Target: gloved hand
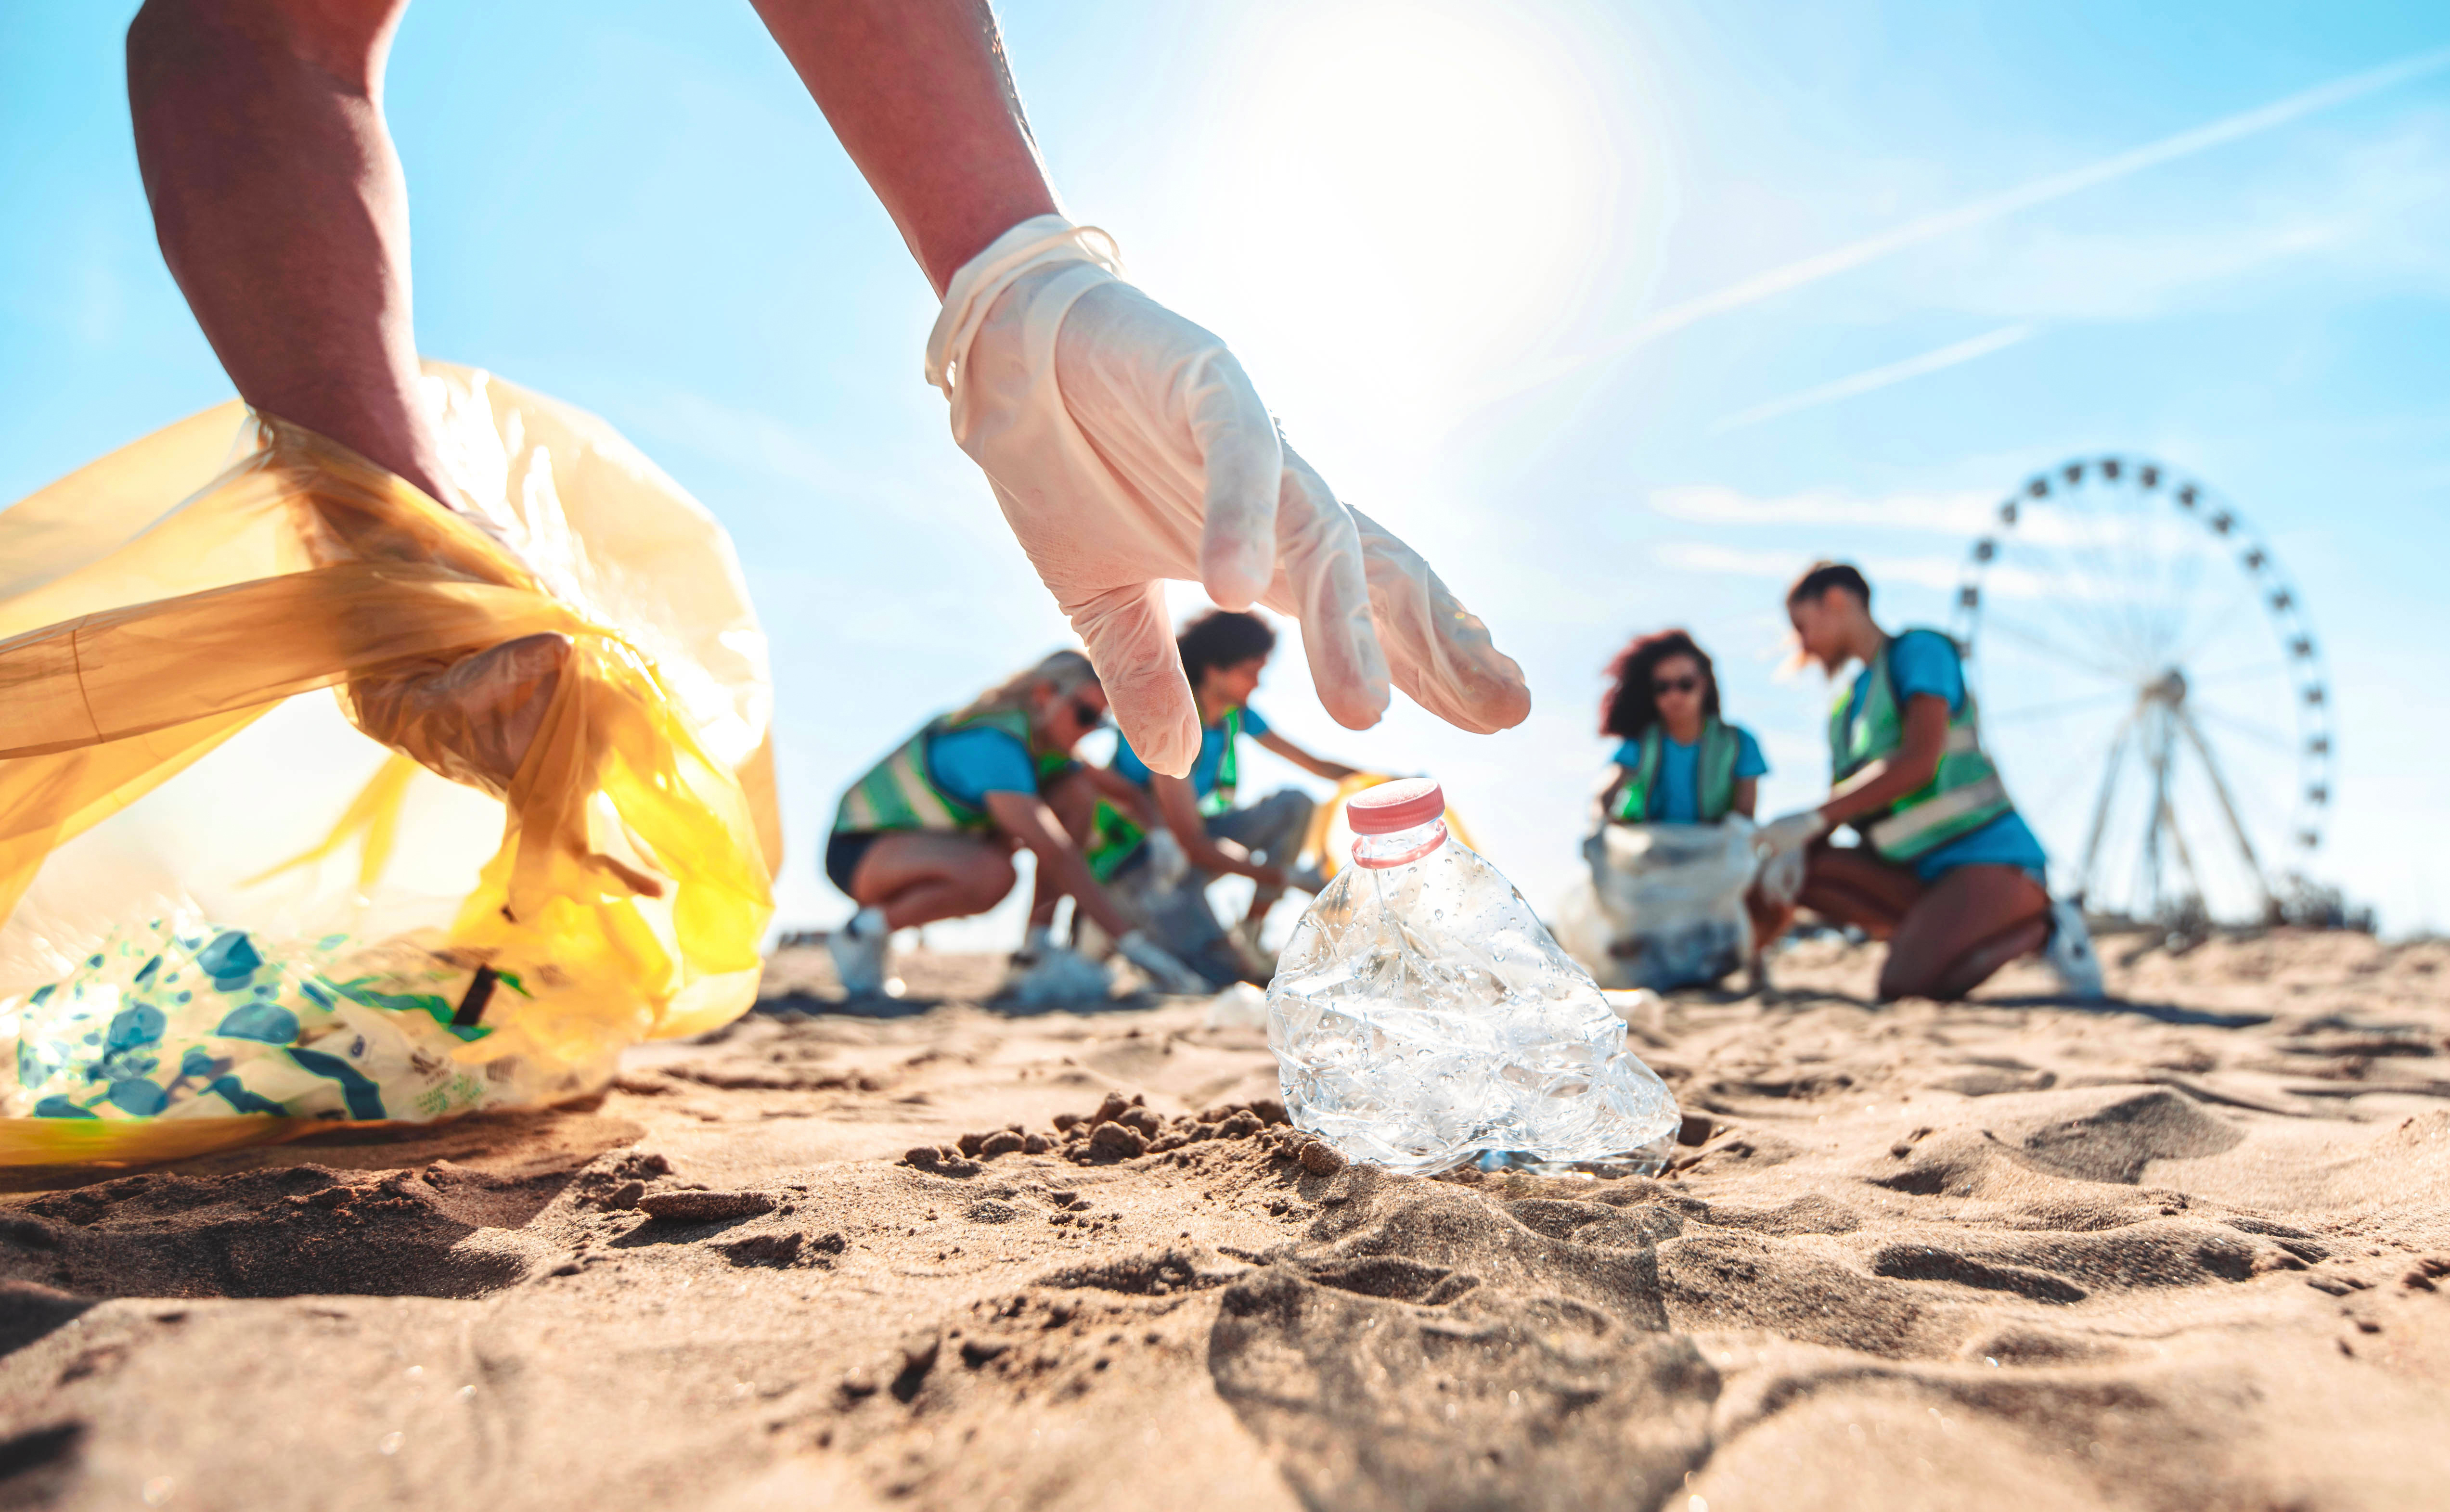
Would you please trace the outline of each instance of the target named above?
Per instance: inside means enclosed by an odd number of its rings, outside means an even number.
[[[1159,945],[1142,930],[1134,929],[1116,941],[1118,952],[1148,976],[1160,992],[1178,995],[1205,995],[1214,990],[1206,979]]]
[[[1766,855],[1780,855],[1800,850],[1829,831],[1830,824],[1817,808],[1804,810],[1783,816],[1760,827],[1755,835],[1754,842],[1757,852]]]
[[[1149,832],[1145,842],[1152,877],[1158,888],[1171,891],[1188,874],[1190,867],[1187,856],[1179,842],[1170,830],[1161,827]]]
[[[1519,724],[1530,705],[1520,671],[1414,552],[1335,496],[1317,474],[1283,444],[1273,419],[1225,344],[1120,281],[1111,240],[1054,215],[1015,225],[955,275],[927,345],[926,377],[949,396],[954,437],[987,474],[1008,523],[1089,650],[1124,736],[1153,770],[1184,776],[1196,753],[1200,731],[1161,595],[1162,579],[1197,579],[1227,609],[1259,603],[1300,621],[1314,684],[1328,711],[1350,728],[1372,726],[1388,706],[1390,679],[1429,710],[1469,731],[1488,732]]]
[[[1762,858],[1758,880],[1759,890],[1767,901],[1782,906],[1796,901],[1806,879],[1808,846],[1831,828],[1826,819],[1815,808],[1783,816],[1760,828],[1754,836],[1755,852]]]

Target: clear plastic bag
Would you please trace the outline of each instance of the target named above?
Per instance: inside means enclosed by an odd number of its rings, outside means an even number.
[[[1751,823],[1733,815],[1716,824],[1605,824],[1585,843],[1590,880],[1577,883],[1559,913],[1558,938],[1604,988],[1665,990],[1717,982],[1745,964],[1753,948],[1751,919],[1743,901],[1757,866]]]
[[[779,839],[773,797],[766,649],[728,538],[705,510],[597,418],[469,370],[429,363],[424,393],[469,514],[455,513],[333,442],[230,403],[145,438],[0,514],[0,1163],[151,1160],[299,1132],[323,1119],[424,1119],[476,1108],[546,1102],[601,1087],[626,1044],[715,1028],[753,1002]]]
[[[1519,894],[1491,865],[1448,835],[1437,784],[1415,779],[1380,786],[1348,804],[1355,864],[1336,876],[1297,924],[1268,992],[1270,1037],[1292,1121],[1353,1158],[1421,1175],[1469,1163],[1554,1173],[1657,1172],[1681,1122],[1668,1089],[1627,1047],[1625,1027],[1586,973],[1561,950]]]

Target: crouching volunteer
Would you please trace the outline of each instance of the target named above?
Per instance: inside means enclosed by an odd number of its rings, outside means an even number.
[[[1177,650],[1202,723],[1201,747],[1187,778],[1155,774],[1127,742],[1118,740],[1111,770],[1152,804],[1162,828],[1134,815],[1127,804],[1099,806],[1089,859],[1100,877],[1110,879],[1119,901],[1161,945],[1219,985],[1244,977],[1264,983],[1272,973],[1258,948],[1258,931],[1269,910],[1292,884],[1314,892],[1323,882],[1313,874],[1293,872],[1316,805],[1298,788],[1280,789],[1254,804],[1235,807],[1242,735],[1307,771],[1335,782],[1356,769],[1316,757],[1272,729],[1249,704],[1275,646],[1274,629],[1254,613],[1214,611],[1195,619],[1177,634]],[[1256,886],[1249,910],[1231,932],[1221,925],[1206,897],[1207,884],[1226,874],[1249,877]]]
[[[1954,640],[1941,631],[1911,628],[1892,637],[1871,618],[1871,586],[1852,565],[1821,562],[1792,587],[1786,604],[1802,653],[1835,676],[1852,662],[1861,668],[1830,711],[1833,794],[1818,807],[1778,819],[1760,831],[1765,857],[1760,888],[1769,902],[1798,901],[1836,922],[1859,926],[1890,946],[1877,984],[1880,998],[1961,998],[2013,959],[2048,947],[2051,964],[2073,991],[2097,996],[2100,977],[2080,914],[2049,897],[2044,848],[2015,809],[1981,742],[1977,710]],[[1853,849],[1831,846],[1823,837],[1840,824],[1853,826],[1862,842]]]
[[[1052,654],[954,713],[937,717],[853,785],[841,803],[826,854],[826,876],[860,906],[849,923],[827,940],[845,991],[857,998],[887,991],[886,955],[891,931],[986,912],[1009,894],[1017,880],[1011,852],[1024,846],[1038,859],[1030,947],[1042,948],[1057,901],[1063,896],[1118,940],[1120,951],[1165,991],[1202,991],[1205,982],[1134,926],[1095,878],[1079,847],[1101,789],[1128,804],[1138,802],[1135,788],[1072,760],[1074,746],[1108,718],[1104,693],[1086,655],[1069,650]]]

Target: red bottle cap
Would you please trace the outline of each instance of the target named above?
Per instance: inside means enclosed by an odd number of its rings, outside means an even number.
[[[1365,790],[1348,800],[1345,808],[1348,824],[1356,835],[1387,834],[1412,828],[1440,818],[1447,807],[1439,783],[1423,777],[1389,782]]]

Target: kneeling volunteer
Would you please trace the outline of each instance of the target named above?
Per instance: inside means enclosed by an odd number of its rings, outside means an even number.
[[[841,802],[825,858],[827,877],[860,906],[852,920],[827,940],[843,987],[854,997],[886,991],[886,953],[891,931],[984,912],[1004,899],[1018,880],[1011,853],[1023,846],[1036,855],[1039,881],[1032,920],[1035,945],[1061,895],[1118,939],[1119,950],[1165,991],[1200,992],[1205,982],[1131,924],[1091,872],[1079,847],[1100,791],[1127,804],[1138,802],[1135,789],[1072,761],[1072,748],[1108,718],[1104,693],[1087,657],[1069,649],[1052,654],[958,710],[934,719],[852,785]]]
[[[1909,629],[1892,637],[1870,615],[1871,586],[1852,565],[1822,562],[1791,588],[1786,608],[1803,652],[1834,675],[1852,662],[1862,667],[1830,712],[1833,794],[1821,804],[1765,825],[1762,890],[1773,901],[1797,901],[1836,922],[1857,925],[1890,944],[1877,987],[1881,998],[1961,998],[2011,960],[2048,946],[2053,967],[2076,990],[2098,994],[2099,976],[2080,915],[2048,894],[2044,848],[2017,812],[1980,740],[1978,714],[1954,639],[1935,630]],[[1839,824],[1854,826],[1863,843],[1852,848],[1831,847],[1821,838]]]
[[[1282,788],[1256,803],[1237,807],[1242,735],[1313,775],[1339,782],[1356,769],[1313,755],[1271,727],[1249,704],[1275,647],[1275,632],[1258,614],[1213,610],[1189,622],[1177,636],[1177,651],[1199,714],[1202,745],[1187,778],[1156,775],[1126,742],[1118,741],[1110,774],[1124,782],[1163,822],[1160,829],[1118,803],[1099,812],[1099,835],[1089,847],[1093,864],[1111,882],[1123,904],[1165,946],[1220,985],[1242,976],[1264,983],[1272,973],[1257,945],[1260,923],[1290,884],[1316,892],[1324,879],[1293,870],[1315,813],[1314,800],[1297,788]],[[1256,884],[1250,907],[1230,933],[1219,923],[1205,895],[1208,884],[1226,873],[1248,877]]]

